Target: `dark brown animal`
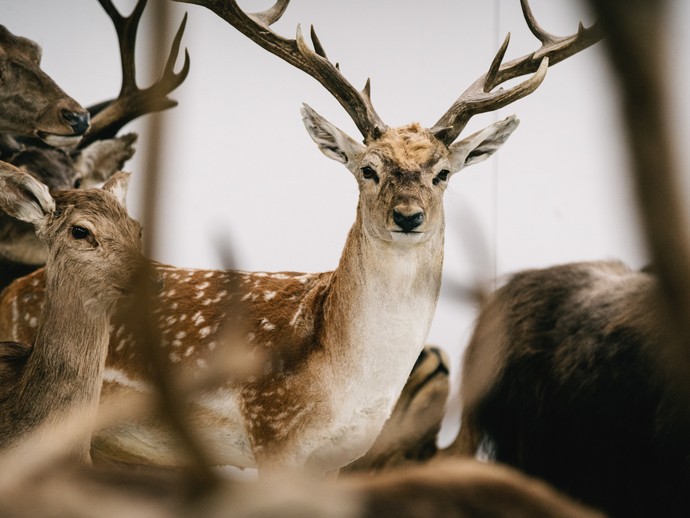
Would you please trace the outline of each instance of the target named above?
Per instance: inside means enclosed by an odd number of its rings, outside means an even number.
[[[89,112],[61,90],[59,86],[46,74],[40,69],[41,51],[40,47],[29,39],[13,35],[5,26],[0,26],[0,133],[39,138],[52,146],[75,146],[89,127]]]
[[[690,505],[690,407],[679,386],[677,372],[667,366],[671,356],[653,275],[631,270],[619,262],[573,264],[518,273],[493,295],[483,308],[465,356],[462,380],[463,412],[461,432],[452,450],[473,456],[482,445],[492,458],[545,480],[574,497],[609,512],[613,516],[687,516]]]

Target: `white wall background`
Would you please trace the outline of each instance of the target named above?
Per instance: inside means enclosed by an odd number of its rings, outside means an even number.
[[[339,104],[314,80],[259,48],[208,10],[197,6],[174,4],[175,21],[188,11],[190,20],[182,44],[191,52],[191,72],[185,83],[172,95],[181,104],[163,115],[169,128],[164,160],[165,184],[158,201],[161,218],[155,259],[182,266],[221,267],[217,243],[223,238],[232,243],[239,269],[323,271],[335,268],[349,226],[354,220],[357,186],[344,167],[320,154],[302,126],[298,107],[305,101],[332,122],[359,139],[356,128]],[[447,229],[445,280],[472,286],[479,278],[490,279],[519,269],[580,260],[620,258],[637,268],[646,262],[626,174],[626,160],[617,121],[617,102],[599,45],[552,68],[536,93],[498,113],[479,116],[468,128],[467,133],[516,112],[522,125],[495,157],[454,177],[446,195]],[[315,25],[328,54],[357,87],[372,77],[373,101],[380,116],[392,127],[416,120],[430,127],[467,85],[486,70],[506,32],[512,32],[508,60],[538,48],[522,19],[518,0],[348,0],[295,0],[274,29],[292,38],[297,24]],[[95,0],[4,0],[0,6],[0,21],[14,32],[36,40],[44,49],[43,68],[84,106],[118,94],[120,75],[116,38],[109,20]],[[453,297],[444,288],[429,341],[445,348],[453,358],[455,373],[475,315],[473,304]],[[670,65],[676,67],[674,88],[678,95],[679,143],[687,141],[689,103],[680,101],[690,82],[687,60],[690,38],[683,30],[690,21],[690,4],[676,0],[669,34],[673,41]],[[592,23],[588,13],[572,0],[531,0],[535,14],[545,28],[556,35],[575,32],[579,20]],[[148,137],[145,124],[135,123],[130,128],[140,133],[139,154],[127,165],[141,180]],[[250,12],[268,8],[272,0],[244,0],[239,3]],[[141,189],[136,181],[129,198],[134,208]],[[143,69],[147,54],[143,37],[138,54]],[[131,0],[117,2],[127,13],[135,3]],[[140,82],[144,87],[156,73],[144,74]]]

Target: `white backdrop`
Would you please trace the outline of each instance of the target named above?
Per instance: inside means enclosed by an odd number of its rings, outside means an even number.
[[[164,156],[165,185],[159,198],[160,221],[155,259],[182,266],[221,267],[217,244],[224,238],[232,244],[240,268],[250,270],[326,271],[335,267],[349,226],[354,220],[357,196],[356,183],[344,167],[322,155],[304,131],[298,109],[303,101],[359,140],[356,128],[339,104],[314,80],[259,48],[208,10],[197,6],[174,4],[175,21],[188,11],[190,20],[182,44],[191,52],[191,72],[185,83],[172,95],[181,104],[163,115],[170,129]],[[636,268],[645,262],[626,174],[626,161],[617,122],[616,100],[599,44],[552,68],[538,91],[497,114],[481,115],[469,125],[467,133],[514,112],[522,124],[495,157],[454,177],[446,196],[447,236],[444,278],[471,286],[480,278],[489,279],[523,268],[590,259],[621,258]],[[330,58],[339,62],[345,75],[358,87],[370,76],[374,106],[389,126],[415,121],[431,126],[468,84],[486,70],[506,32],[513,33],[507,60],[538,48],[523,21],[518,0],[348,0],[295,0],[274,29],[291,38],[298,22],[305,28],[314,24]],[[118,94],[120,75],[116,38],[109,20],[96,0],[4,0],[0,6],[0,22],[16,33],[35,39],[44,49],[43,68],[84,106]],[[461,351],[469,336],[475,312],[473,304],[453,298],[445,288],[428,341],[448,350],[456,373]],[[678,135],[681,143],[687,140],[689,103],[680,100],[690,84],[687,62],[690,39],[682,30],[690,21],[690,4],[677,0],[669,35],[673,42],[674,91],[678,92]],[[534,12],[547,31],[557,34],[574,33],[581,18],[588,25],[592,18],[572,0],[532,0]],[[139,153],[127,166],[141,180],[147,139],[145,124],[135,123],[130,129],[140,132]],[[266,9],[272,0],[245,0],[239,3],[249,11]],[[136,208],[141,189],[135,179],[129,205]],[[144,37],[138,55],[143,70],[147,55]],[[117,2],[122,11],[130,11],[133,0]],[[148,85],[154,73],[143,74],[140,85]]]

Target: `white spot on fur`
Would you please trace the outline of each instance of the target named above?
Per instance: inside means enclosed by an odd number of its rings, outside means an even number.
[[[277,327],[267,319],[265,318],[264,317],[261,321],[261,326],[264,330],[268,331],[272,331]]]
[[[274,291],[268,291],[264,293],[264,299],[265,301],[269,301],[276,297],[276,292]]]
[[[199,335],[201,338],[205,338],[206,337],[210,334],[211,330],[212,329],[208,326],[204,327],[199,330]]]
[[[305,302],[301,302],[297,310],[290,321],[290,325],[294,327],[298,321],[298,320],[302,314],[304,303]]]

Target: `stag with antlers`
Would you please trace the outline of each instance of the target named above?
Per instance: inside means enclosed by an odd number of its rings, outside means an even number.
[[[397,128],[388,127],[376,113],[370,99],[368,85],[359,93],[329,60],[312,30],[313,52],[299,30],[295,40],[284,39],[268,28],[281,16],[289,2],[282,0],[264,13],[247,15],[233,2],[201,2],[261,46],[317,79],[343,106],[362,133],[364,144],[357,142],[305,105],[302,112],[307,131],[323,153],[345,165],[356,179],[360,192],[357,213],[336,271],[316,274],[190,270],[160,265],[167,289],[155,300],[153,312],[169,362],[183,371],[203,371],[221,342],[220,327],[231,316],[243,330],[242,341],[262,363],[258,373],[228,381],[190,403],[188,412],[217,463],[241,466],[305,467],[318,473],[336,469],[365,454],[385,423],[423,346],[434,313],[440,287],[444,236],[443,194],[451,176],[464,167],[486,159],[502,145],[519,123],[513,115],[455,143],[471,116],[496,110],[536,90],[549,66],[589,46],[599,38],[595,29],[581,29],[575,37],[555,38],[541,31],[523,0],[526,22],[543,43],[539,51],[504,64],[507,38],[487,72],[470,87],[429,130],[416,123]],[[105,459],[172,466],[181,462],[176,445],[163,425],[154,418],[125,423],[101,433],[93,440],[94,455]],[[147,366],[139,359],[140,344],[124,318],[115,316],[105,377],[104,398],[149,390]],[[42,271],[11,285],[4,294],[0,324],[4,332],[15,338],[33,336],[30,317],[41,306]],[[508,89],[495,89],[507,80],[530,74],[528,80]],[[230,300],[240,303],[235,315],[227,315]]]

